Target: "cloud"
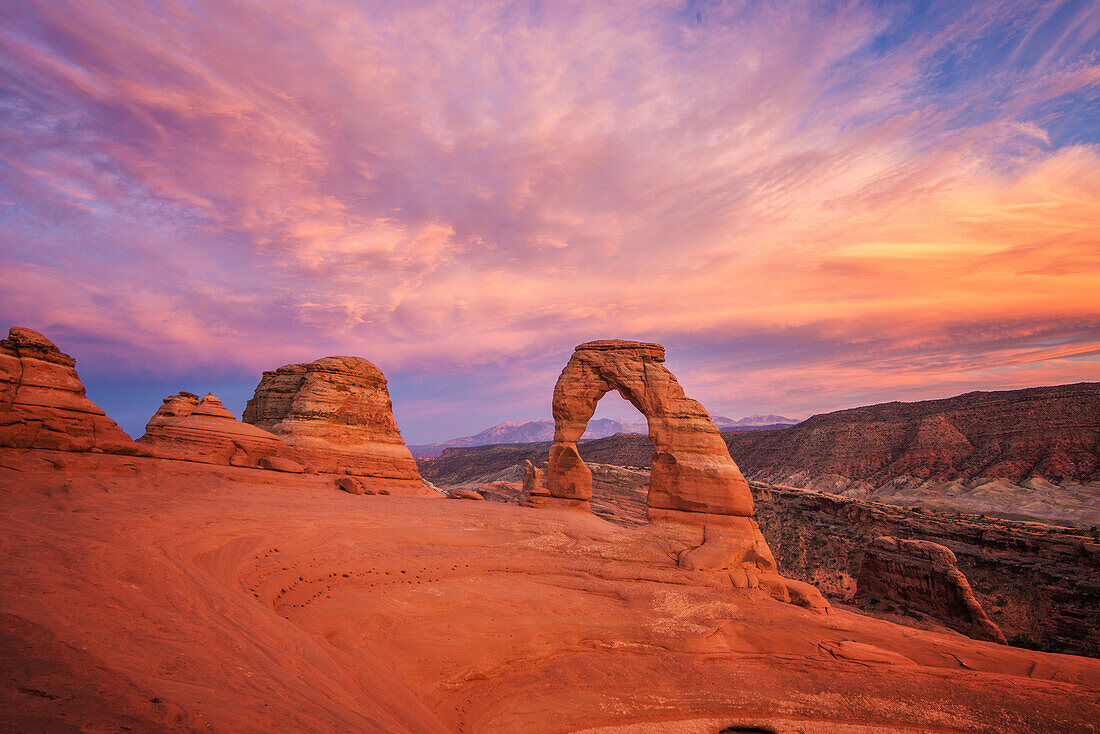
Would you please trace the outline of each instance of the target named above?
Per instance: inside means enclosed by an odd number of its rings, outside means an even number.
[[[929,385],[1013,385],[1041,374],[1079,380],[1091,365],[1027,346],[1031,327],[1069,335],[1069,351],[1096,346],[1088,326],[1100,321],[1100,139],[1088,116],[1100,89],[1100,12],[1088,2],[913,6],[697,3],[687,12],[678,2],[365,3],[361,2],[27,3],[3,9],[0,94],[0,213],[5,229],[1,310],[11,321],[70,333],[90,371],[234,369],[241,374],[330,353],[362,353],[411,385],[467,374],[453,399],[422,388],[426,415],[448,399],[461,412],[474,400],[506,414],[536,387],[518,375],[552,375],[574,344],[594,336],[636,337],[681,344],[699,359],[681,366],[725,412],[771,410],[720,389],[722,369],[794,412],[816,392],[840,404],[859,395]],[[1017,334],[1018,351],[971,336],[992,326]],[[743,349],[764,350],[750,373]]]

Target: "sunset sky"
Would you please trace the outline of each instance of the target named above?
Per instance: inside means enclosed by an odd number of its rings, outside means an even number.
[[[472,433],[500,421],[547,417],[553,381],[577,343],[601,337],[658,341],[688,394],[726,417],[766,412],[797,416],[874,402],[1100,379],[1100,2],[790,3],[631,1],[432,2],[167,0],[163,2],[69,3],[3,3],[0,25],[0,323],[39,329],[73,357],[93,399],[134,436],[168,393],[213,391],[239,414],[263,370],[333,354],[363,355],[384,370],[406,441],[421,443]],[[634,417],[618,400],[603,414]]]

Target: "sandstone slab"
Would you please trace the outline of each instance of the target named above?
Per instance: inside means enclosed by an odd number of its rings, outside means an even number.
[[[725,571],[686,570],[664,551],[654,523],[626,529],[581,512],[551,512],[493,502],[446,502],[410,497],[353,497],[333,490],[333,477],[241,470],[217,465],[103,454],[0,451],[0,518],[4,571],[0,578],[0,731],[155,731],[439,733],[596,732],[603,734],[711,734],[732,731],[972,734],[1089,732],[1100,718],[1100,661],[1031,651],[893,624],[839,609],[826,616],[774,600],[758,588],[732,589]],[[699,526],[667,523],[691,532],[701,534]]]

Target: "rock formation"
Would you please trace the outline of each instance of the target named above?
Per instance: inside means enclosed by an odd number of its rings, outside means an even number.
[[[404,485],[405,489],[426,492],[415,463],[401,436],[393,415],[386,380],[380,370],[367,360],[355,357],[335,356],[304,364],[290,364],[264,374],[244,412],[243,421],[269,431],[297,450],[305,463],[320,472],[353,474],[382,486]]]
[[[85,388],[75,369],[75,360],[62,352],[44,336],[27,328],[11,327],[7,339],[0,341],[0,446],[19,448],[33,448],[69,451],[100,451],[116,453],[132,453],[136,450],[132,441],[96,404],[86,397]]]
[[[799,606],[798,589],[787,588],[793,604],[777,604],[760,592],[733,592],[720,575],[679,569],[649,533],[660,526],[613,526],[584,513],[539,511],[493,502],[413,502],[397,498],[352,496],[332,489],[332,476],[284,475],[197,463],[110,455],[0,450],[0,535],[5,573],[0,574],[0,732],[92,731],[359,732],[402,734],[549,732],[700,734],[722,732],[832,732],[842,734],[1002,732],[1091,732],[1100,718],[1100,661],[991,644],[923,629],[905,628],[842,608],[823,616]]]
[[[612,389],[636,407],[648,421],[649,435],[654,447],[646,513],[651,522],[693,525],[695,531],[676,530],[671,532],[688,547],[678,554],[678,565],[689,570],[728,571],[731,582],[738,588],[762,588],[777,599],[792,601],[786,580],[780,577],[770,549],[754,520],[751,491],[702,404],[687,397],[672,373],[664,365],[665,349],[657,344],[606,339],[579,345],[559,377],[554,390],[552,407],[555,421],[555,434],[546,471],[546,497],[530,493],[529,504],[589,509],[592,492],[592,473],[576,449],[599,400]],[[830,605],[809,585],[803,584],[796,590],[802,604],[824,612]]]
[[[587,500],[591,497],[591,475],[575,447],[602,396],[614,389],[646,417],[654,449],[648,505],[652,509],[748,517],[753,514],[751,492],[703,405],[687,397],[671,372],[662,365],[665,353],[661,345],[617,340],[587,342],[578,346],[555,384],[553,403],[555,434],[547,471],[547,487],[552,497]]]
[[[224,465],[255,467],[277,469],[271,462],[275,461],[281,471],[303,471],[301,465],[296,462],[294,452],[276,436],[255,426],[241,422],[211,393],[202,398],[190,393],[182,393],[164,398],[163,403],[146,425],[146,433],[136,442],[147,447],[159,457]]]
[[[341,490],[354,495],[387,495],[391,494],[390,490],[384,487],[378,487],[369,482],[364,482],[362,477],[350,476],[340,476],[335,479],[335,485],[337,489]]]
[[[535,497],[548,497],[549,493],[545,486],[545,470],[535,466],[528,458],[524,463],[524,469],[522,489],[524,497],[528,498]]]
[[[481,494],[474,490],[470,489],[457,489],[450,491],[447,495],[447,499],[455,499],[466,500],[483,501],[486,499]]]
[[[988,617],[975,597],[969,583],[957,566],[956,556],[947,547],[929,541],[900,539],[889,536],[878,536],[866,547],[857,581],[857,595],[889,598],[899,603],[928,613],[968,636],[1004,644],[1006,640],[1002,632]]]

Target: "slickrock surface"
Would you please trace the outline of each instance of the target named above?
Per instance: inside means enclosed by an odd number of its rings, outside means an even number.
[[[257,427],[240,421],[211,393],[201,399],[190,393],[182,393],[164,398],[163,403],[147,424],[145,434],[136,441],[149,448],[155,455],[167,458],[225,465],[259,467],[263,463],[270,467],[272,458],[295,459],[295,453],[274,435]]]
[[[879,536],[866,546],[857,581],[856,595],[887,598],[928,613],[970,637],[1004,644],[1006,640],[1002,632],[988,617],[975,597],[969,583],[958,567],[955,555],[947,547],[929,541],[900,539],[889,536]]]
[[[547,488],[554,497],[588,500],[591,495],[591,477],[577,451],[576,442],[581,438],[600,398],[614,389],[648,420],[650,438],[654,446],[648,505],[657,509],[748,517],[753,514],[751,492],[702,404],[687,397],[672,373],[662,365],[666,353],[661,345],[617,340],[587,342],[577,347],[555,384],[552,407],[556,431],[547,469]]]
[[[1011,517],[1073,522],[1087,527],[1100,524],[1100,382],[997,392],[976,392],[945,399],[910,403],[893,402],[818,415],[788,429],[724,434],[731,453],[750,479],[900,504]]]
[[[381,485],[405,484],[407,489],[431,493],[422,485],[415,461],[406,447],[394,418],[385,376],[370,361],[356,357],[324,357],[311,363],[286,365],[274,371],[265,372],[243,414],[243,421],[269,431],[297,450],[305,462],[317,471],[358,475],[375,480]]]
[[[720,731],[829,732],[1088,732],[1100,721],[1100,661],[1006,647],[888,623],[839,609],[828,615],[776,601],[757,589],[735,589],[728,573],[679,568],[676,553],[698,542],[701,529],[661,522],[625,529],[587,513],[391,496],[360,497],[332,490],[332,478],[147,458],[6,449],[0,453],[0,534],[4,571],[0,578],[0,729],[12,731],[162,731],[466,732],[713,734]]]
[[[85,388],[77,374],[74,359],[63,353],[43,335],[24,327],[11,327],[7,339],[0,341],[0,446],[78,451],[99,450],[109,452],[133,453],[135,449],[131,440],[96,404],[86,397]]]
[[[1090,530],[1053,527],[1045,524],[906,508],[866,500],[751,482],[757,521],[783,575],[814,584],[834,603],[843,603],[853,596],[865,546],[882,534],[933,541],[950,548],[988,616],[1002,629],[1011,644],[1100,657],[1100,568],[1100,539]],[[498,502],[522,502],[523,462],[499,468],[517,456],[526,457],[532,449],[518,445],[455,449],[439,458],[421,461],[425,476],[444,488],[472,487]],[[646,522],[647,469],[594,463],[593,456],[620,456],[621,446],[608,445],[609,438],[578,445],[593,474],[592,512],[619,525],[634,526]],[[903,604],[863,597],[856,601],[863,611],[893,621],[927,627],[943,626],[938,620]],[[480,460],[494,470],[478,472]]]

